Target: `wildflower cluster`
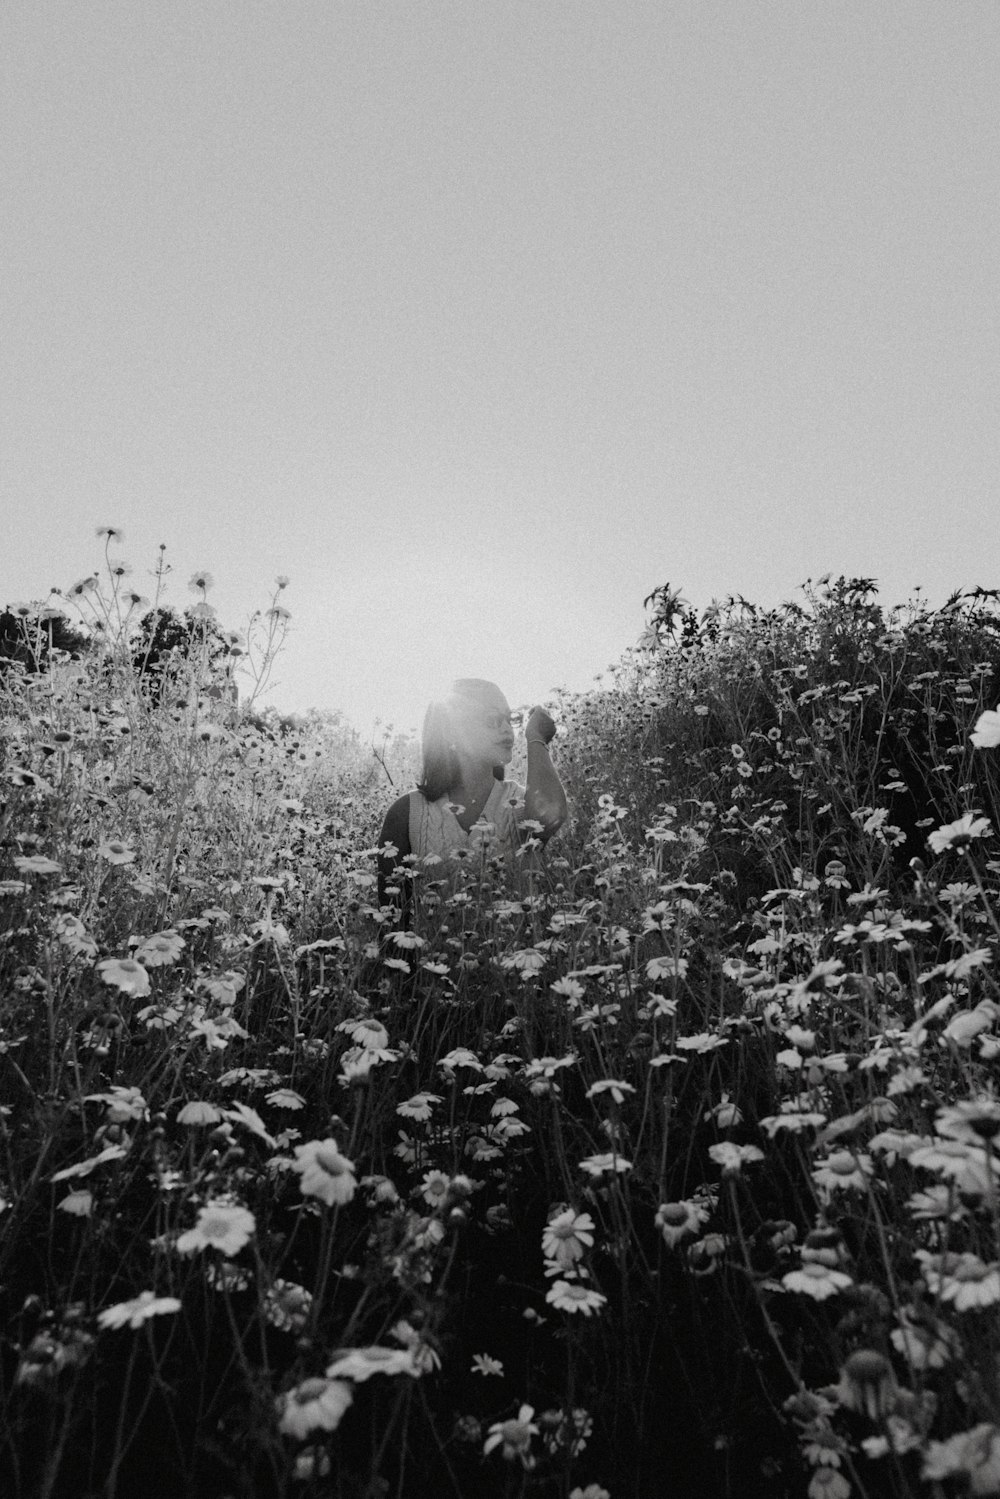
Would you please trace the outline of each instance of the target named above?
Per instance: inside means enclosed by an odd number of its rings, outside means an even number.
[[[208,573],[191,577],[192,617],[173,635],[127,594],[118,564],[70,589],[87,629],[76,655],[38,645],[47,619],[26,616],[26,654],[0,674],[4,801],[0,822],[0,1070],[0,1286],[11,1368],[0,1422],[22,1494],[74,1492],[73,1433],[95,1432],[87,1486],[114,1497],[153,1483],[147,1451],[170,1468],[175,1492],[430,1492],[504,1493],[521,1484],[586,1499],[662,1490],[664,1474],[727,1462],[760,1482],[797,1464],[810,1499],[947,1485],[999,1494],[995,1306],[1000,1302],[998,880],[996,621],[982,596],[884,615],[864,583],[819,584],[800,605],[765,614],[737,603],[656,626],[595,692],[561,699],[560,765],[574,820],[543,853],[528,845],[511,869],[484,842],[454,866],[409,859],[412,921],[377,901],[374,838],[394,782],[414,776],[415,746],[399,739],[371,750],[332,715],[282,721],[252,704],[284,622],[284,579],[262,617],[264,662],[213,618]],[[752,1368],[755,1404],[782,1416],[748,1424],[736,1368]],[[249,655],[247,699],[230,690]]]

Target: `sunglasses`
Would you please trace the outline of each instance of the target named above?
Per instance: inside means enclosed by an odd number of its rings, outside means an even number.
[[[486,727],[492,730],[499,730],[506,727],[513,728],[519,726],[522,716],[518,713],[506,713],[494,712],[478,709],[473,709],[474,716]]]

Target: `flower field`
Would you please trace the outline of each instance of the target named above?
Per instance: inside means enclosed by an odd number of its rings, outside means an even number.
[[[420,915],[409,930],[376,898],[375,845],[385,806],[416,777],[416,746],[400,737],[371,748],[331,714],[285,720],[254,707],[287,618],[276,595],[248,641],[220,629],[197,573],[194,608],[163,630],[113,571],[73,590],[87,644],[57,646],[53,609],[20,611],[21,646],[0,662],[0,1401],[0,1493],[21,1496],[338,1496],[793,1496],[1000,1494],[1000,996],[994,971],[1000,942],[1000,619],[993,594],[885,610],[866,580],[823,582],[778,611],[733,601],[696,616],[660,589],[643,643],[589,692],[556,700],[556,757],[572,820],[541,854],[528,842],[514,871],[485,855],[442,897],[430,866],[414,870]]]

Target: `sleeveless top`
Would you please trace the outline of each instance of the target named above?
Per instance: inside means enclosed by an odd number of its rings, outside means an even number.
[[[516,808],[524,804],[525,788],[513,781],[495,781],[478,820],[467,832],[450,809],[451,800],[447,793],[431,803],[418,790],[409,793],[409,836],[411,853],[422,860],[432,855],[449,864],[464,855],[500,853],[510,857],[519,847]]]

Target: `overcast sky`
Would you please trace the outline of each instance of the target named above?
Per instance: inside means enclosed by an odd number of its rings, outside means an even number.
[[[878,577],[885,602],[999,582],[1000,304],[998,300],[1000,7],[992,0],[717,0],[470,0],[343,3],[335,0],[8,0],[0,16],[1,601],[37,597],[90,571],[101,558],[95,527],[121,524],[138,586],[164,540],[185,602],[188,575],[209,568],[223,621],[236,627],[283,573],[294,622],[276,699],[284,706],[339,706],[362,726],[373,716],[415,724],[435,683],[465,672],[497,678],[513,702],[587,683],[640,634],[643,596],[668,579],[699,607],[732,591],[771,605],[825,572]]]

